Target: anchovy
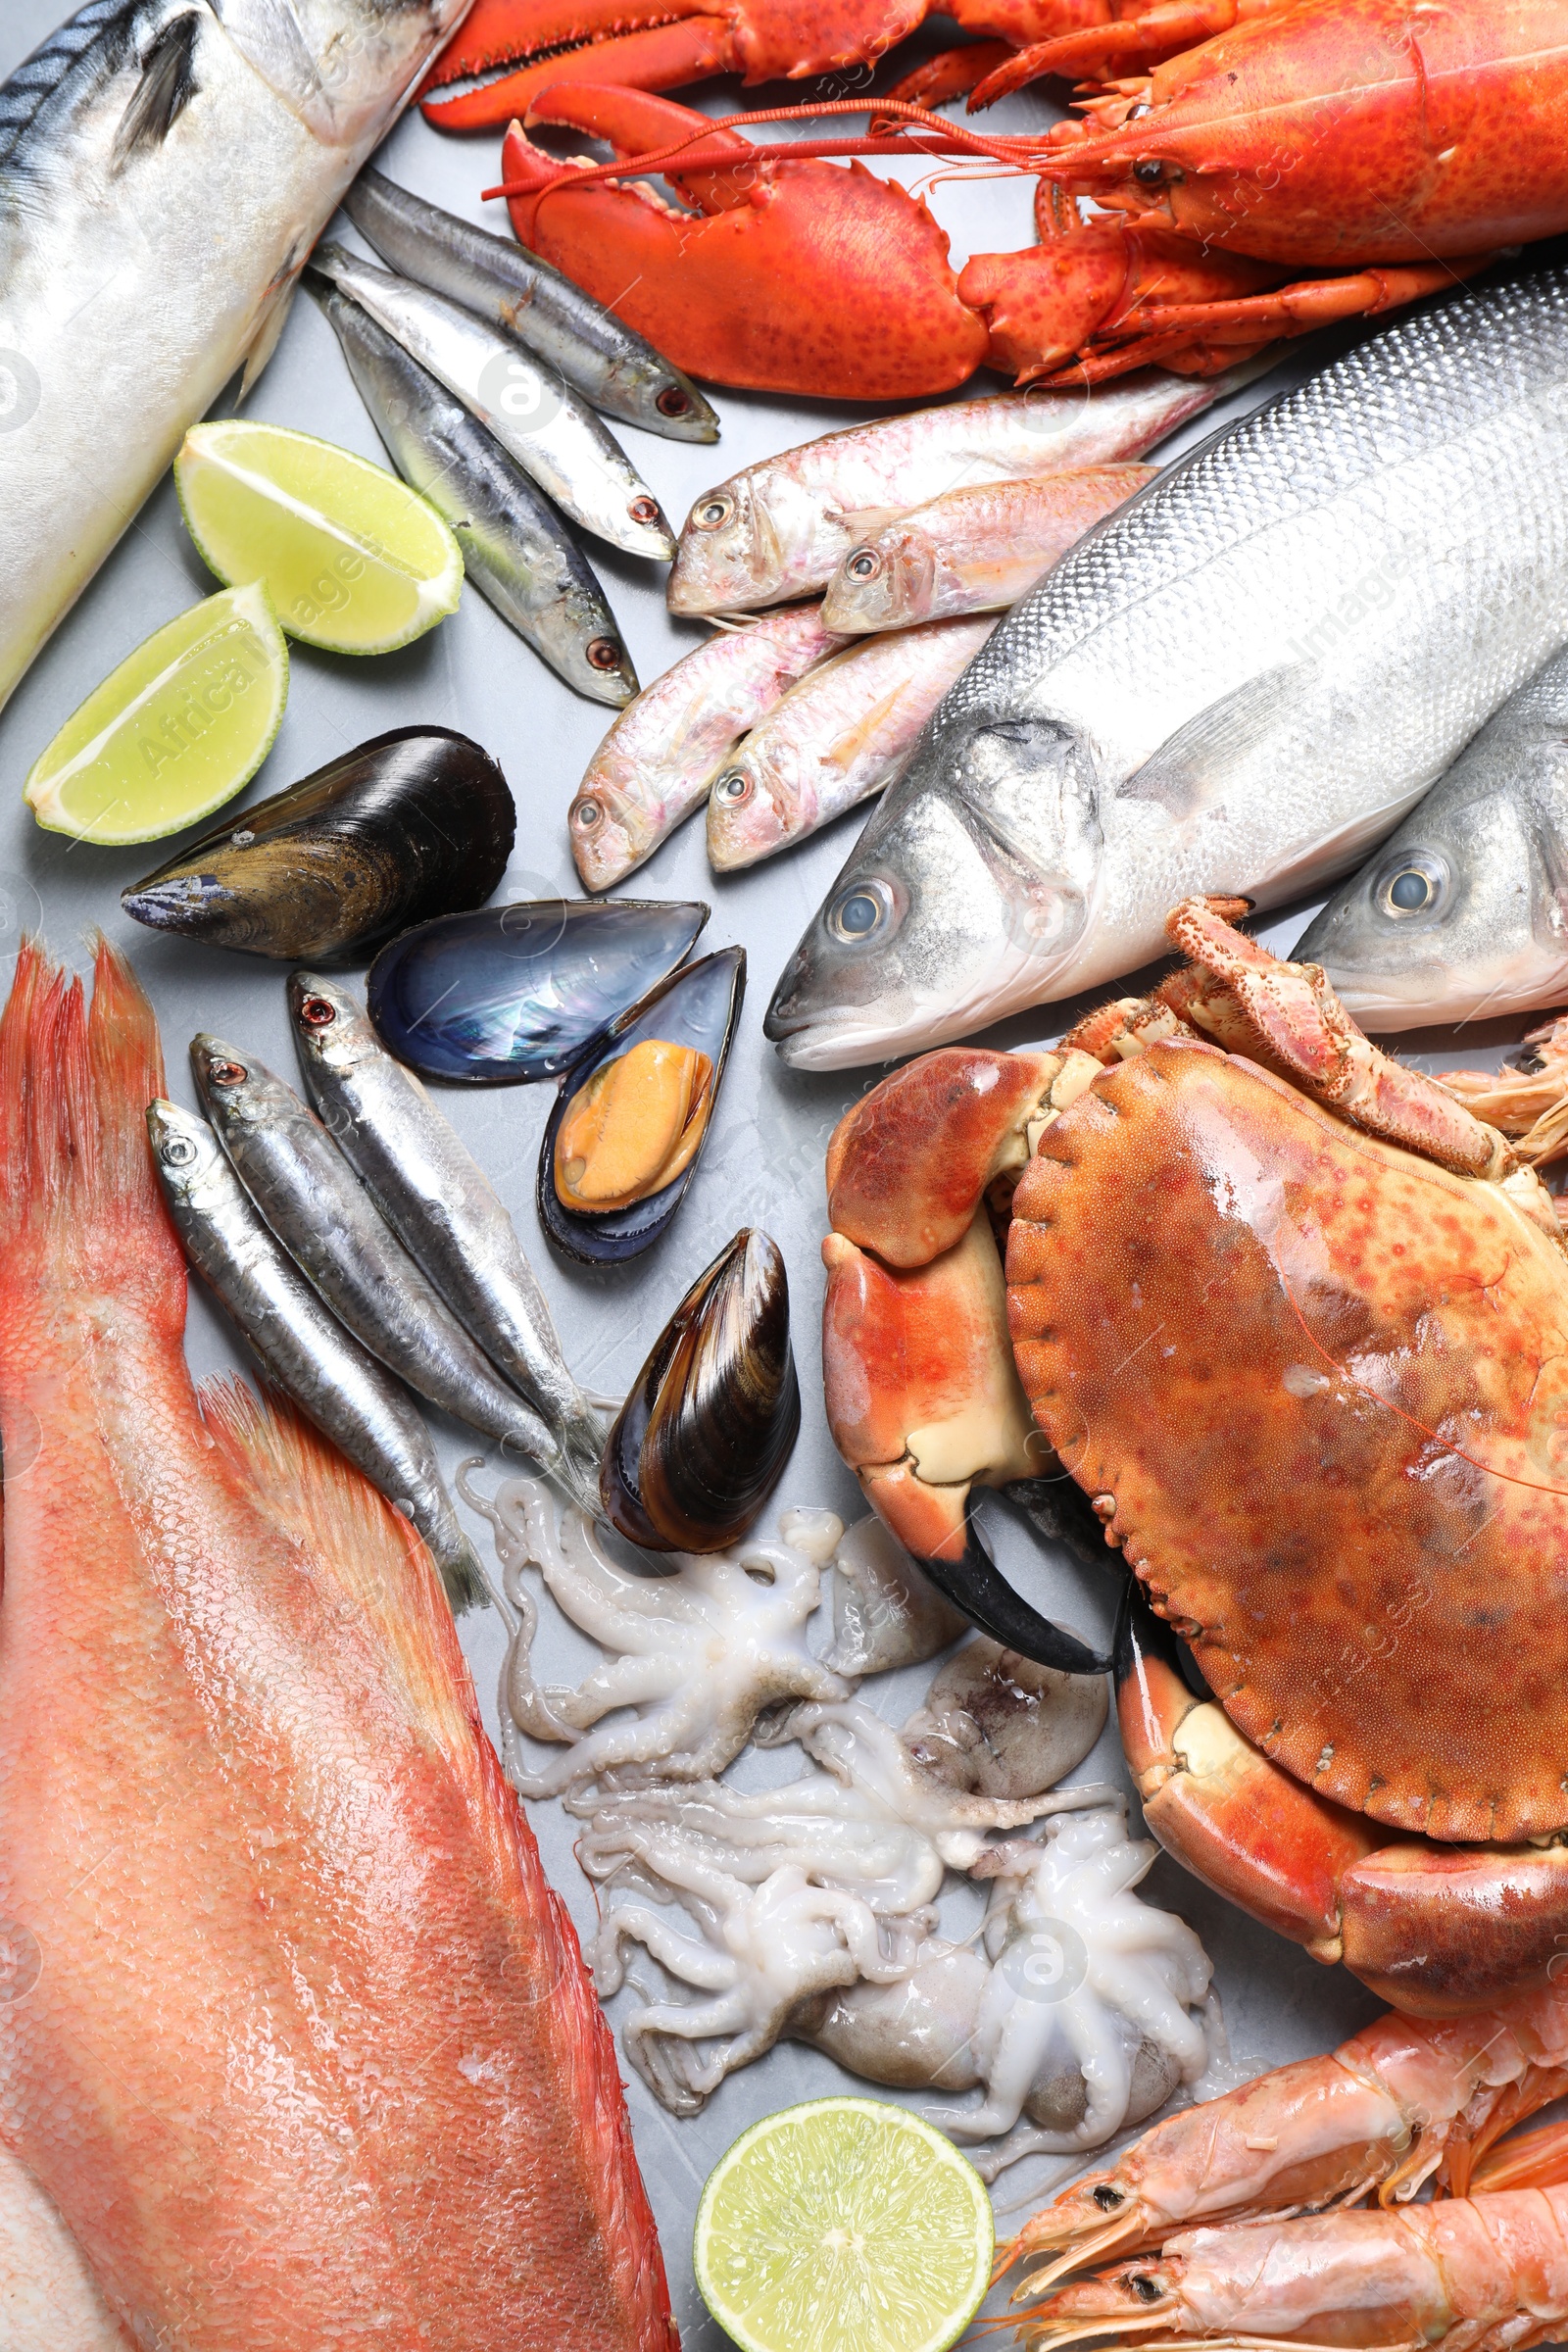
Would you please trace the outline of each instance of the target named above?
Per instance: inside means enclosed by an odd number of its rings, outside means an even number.
[[[546,1301],[506,1210],[485,1176],[416,1078],[383,1050],[356,999],[341,984],[318,973],[296,971],[288,983],[289,1009],[306,1084],[317,1112],[404,1246],[458,1318],[502,1373],[544,1417],[561,1451],[555,1474],[586,1511],[601,1514],[598,1474],[606,1432],[564,1362]]]
[[[1137,459],[1182,424],[1250,380],[1250,369],[1204,381],[1154,373],[1112,384],[1088,399],[1077,393],[1012,393],[956,403],[870,422],[801,445],[740,472],[697,499],[683,527],[666,593],[671,612],[692,614],[756,609],[818,591],[861,536],[860,516],[909,511],[963,485],[1011,481]]]
[[[881,631],[976,612],[1004,610],[1020,599],[1086,530],[1157,476],[1157,468],[1123,464],[953,490],[926,505],[889,517],[857,517],[863,536],[841,562],[823,597],[823,617],[831,627],[849,632]]]
[[[988,613],[863,637],[810,672],[764,718],[712,782],[708,810],[708,851],[714,870],[727,871],[751,865],[805,838],[883,788],[899,773],[933,708],[996,627],[995,616]]]
[[[316,248],[314,267],[340,286],[481,422],[548,496],[578,523],[622,551],[668,561],[676,544],[657,500],[594,411],[559,373],[440,295],[361,261],[330,240]]]
[[[334,328],[361,396],[401,475],[442,513],[462,546],[466,573],[499,612],[569,685],[594,700],[623,707],[637,692],[636,674],[600,583],[557,512],[492,434],[348,294],[313,270],[306,281]]]
[[[692,651],[644,690],[611,728],[586,770],[567,813],[568,838],[579,876],[588,890],[602,891],[637,868],[707,797],[711,783],[739,742],[811,667],[846,641],[824,629],[815,605],[765,615],[746,630],[722,631]]]
[[[1330,900],[1292,952],[1296,959],[1320,962],[1348,1009],[1363,1026],[1386,1033],[1440,1022],[1487,1018],[1561,1004],[1568,998],[1568,652],[1563,652],[1504,705],[1369,862]]]
[[[1009,615],[938,709],[902,777],[882,801],[782,976],[763,1026],[789,1063],[821,1069],[876,1060],[963,1035],[1021,1008],[1098,988],[1165,952],[1165,913],[1192,893],[1243,894],[1268,908],[1355,867],[1560,642],[1568,578],[1568,270],[1515,270],[1396,319],[1303,384],[1214,436],[1088,534]]]
[[[498,1376],[397,1239],[320,1122],[289,1088],[249,1054],[205,1032],[192,1039],[189,1056],[198,1093],[226,1156],[265,1222],[345,1327],[420,1396],[500,1443],[514,1460],[551,1468],[560,1450],[544,1424]]]
[[[392,270],[450,299],[548,362],[601,413],[670,439],[710,444],[719,438],[718,416],[694,384],[644,338],[564,274],[509,238],[499,237],[434,206],[367,168],[346,194],[342,209]]]
[[[417,1529],[438,1565],[455,1609],[462,1609],[486,1596],[482,1571],[456,1516],[421,1417],[403,1389],[337,1320],[265,1225],[206,1121],[162,1098],[148,1105],[147,1119],[153,1153],[170,1212],[189,1261],[215,1293],[273,1380]]]
[[[184,436],[242,365],[252,384],[275,346],[301,266],[350,181],[397,118],[436,51],[467,11],[463,0],[90,0],[0,86],[0,511],[5,514],[5,563],[0,568],[0,704],[168,469]]]

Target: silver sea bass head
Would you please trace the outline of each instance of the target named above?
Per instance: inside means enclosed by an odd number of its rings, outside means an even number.
[[[791,1066],[830,1070],[942,1044],[1051,994],[1055,975],[1068,969],[1093,918],[1101,847],[1094,751],[1075,727],[1050,718],[994,716],[992,682],[1005,695],[1010,663],[1004,623],[938,708],[901,779],[876,810],[782,974],[763,1028]]]
[[[1387,1033],[1431,1024],[1499,1016],[1562,1003],[1568,994],[1568,653],[1563,653],[1507,702],[1371,860],[1335,894],[1293,950],[1295,960],[1319,962],[1348,1008],[1364,1028]]]
[[[227,1164],[216,1134],[206,1121],[168,1099],[155,1099],[146,1109],[148,1135],[161,1181],[172,1206],[198,1212],[215,1205],[228,1182]]]
[[[250,64],[318,137],[334,146],[375,145],[428,67],[435,46],[456,30],[473,0],[211,0],[212,10]]]

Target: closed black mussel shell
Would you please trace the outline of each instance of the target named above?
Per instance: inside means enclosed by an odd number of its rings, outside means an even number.
[[[368,1014],[387,1050],[426,1077],[481,1085],[515,1084],[558,1074],[571,1064],[614,1019],[683,961],[710,915],[701,902],[547,900],[505,905],[442,917],[410,930],[381,950],[368,976]]]
[[[125,911],[144,924],[208,944],[278,958],[325,962],[350,960],[429,916],[479,906],[501,883],[516,829],[514,802],[500,767],[478,744],[451,729],[422,727],[394,730],[361,745],[288,790],[240,812],[122,895]]]
[[[630,1540],[650,1549],[707,1552],[734,1544],[753,1526],[781,1477],[800,1431],[800,1393],[790,1337],[787,1272],[779,1249],[764,1232],[743,1228],[686,1294],[650,1355],[608,1440],[601,1469],[601,1494],[610,1521]]]
[[[585,1054],[566,1071],[545,1131],[538,1165],[536,1196],[540,1219],[553,1242],[582,1263],[620,1263],[645,1251],[668,1229],[698,1164],[711,1123],[744,991],[746,951],[732,946],[679,969],[611,1024]],[[672,1182],[630,1206],[601,1214],[579,1212],[564,1205],[555,1183],[556,1137],[571,1100],[601,1066],[648,1039],[694,1047],[712,1062],[711,1090],[702,1139],[689,1164]]]

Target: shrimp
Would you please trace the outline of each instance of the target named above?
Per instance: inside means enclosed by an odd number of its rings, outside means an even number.
[[[1424,2352],[1445,2344],[1453,2352],[1519,2352],[1558,2337],[1568,2314],[1568,2187],[1551,2187],[1458,2198],[1390,2210],[1341,2211],[1283,2222],[1183,2231],[1156,2261],[1133,2262],[1063,2289],[1024,2316],[1022,2340],[1044,2352],[1089,2343],[1099,2352],[1129,2345],[1141,2352],[1190,2352],[1195,2342],[1257,2352],[1276,2346],[1310,2352],[1349,2345],[1361,2352]]]
[[[1160,2245],[1176,2230],[1355,2202],[1375,2191],[1382,2206],[1404,2205],[1430,2180],[1448,2196],[1465,2196],[1484,2152],[1521,2121],[1568,2091],[1568,1984],[1549,1984],[1490,2011],[1454,2019],[1420,2021],[1392,2011],[1328,2054],[1291,2063],[1159,2123],[1122,2154],[1114,2167],[1086,2176],[1024,2225],[1003,2262],[1054,2256],[1026,2284],[1038,2292],[1072,2271]],[[1517,2174],[1494,2158],[1476,2185],[1512,2187]],[[1541,2179],[1544,2158],[1535,2159],[1531,2178]]]

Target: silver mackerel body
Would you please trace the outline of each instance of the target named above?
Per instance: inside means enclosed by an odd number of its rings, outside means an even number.
[[[457,1519],[421,1416],[396,1381],[340,1324],[266,1226],[206,1122],[168,1101],[156,1101],[147,1109],[149,1136],[170,1212],[187,1256],[245,1336],[264,1367],[289,1397],[415,1525],[432,1552],[455,1607],[482,1597],[484,1586],[476,1557]]]
[[[301,266],[359,166],[390,128],[436,50],[468,10],[466,0],[90,0],[0,87],[0,266],[6,348],[0,350],[0,507],[6,517],[6,563],[0,574],[0,699],[2,703],[170,465],[183,436],[241,366],[253,379],[275,344]]]
[[[413,1258],[500,1371],[542,1415],[561,1450],[554,1475],[591,1514],[599,1512],[598,1468],[606,1433],[564,1363],[546,1301],[501,1200],[418,1080],[382,1049],[355,997],[339,983],[318,973],[295,972],[288,983],[288,1004],[308,1091],[323,1123]]]
[[[942,703],[786,968],[765,1024],[788,1062],[829,1068],[879,1059],[967,1034],[1012,1011],[1103,985],[1164,952],[1165,912],[1193,892],[1245,893],[1265,908],[1358,865],[1568,630],[1568,271],[1516,270],[1396,319],[1303,385],[1214,436],[1078,544],[1003,624]]]

